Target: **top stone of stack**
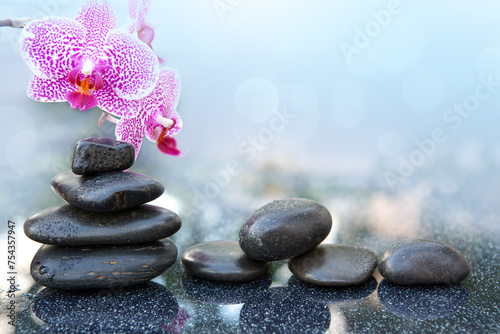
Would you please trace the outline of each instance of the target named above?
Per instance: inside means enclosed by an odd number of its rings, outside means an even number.
[[[81,140],[76,144],[72,164],[72,170],[74,174],[81,175],[91,175],[99,173],[103,173],[124,170],[129,168],[133,165],[135,158],[135,149],[131,144],[105,137],[94,137]]]

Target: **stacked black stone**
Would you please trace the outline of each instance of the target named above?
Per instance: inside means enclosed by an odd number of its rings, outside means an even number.
[[[239,243],[235,241],[217,241],[196,245],[188,249],[181,258],[181,264],[187,272],[195,276],[209,280],[227,282],[242,282],[256,279],[267,272],[272,261],[289,260],[289,268],[296,277],[311,284],[327,286],[348,286],[360,284],[369,280],[377,264],[376,254],[363,248],[340,245],[326,244],[320,245],[329,234],[332,226],[332,217],[328,210],[320,204],[309,199],[293,198],[274,201],[255,211],[241,228],[239,235]]]
[[[127,143],[108,138],[88,138],[78,142],[75,148],[72,166],[72,171],[62,173],[54,177],[51,183],[53,190],[68,204],[44,210],[33,215],[24,224],[24,232],[30,239],[44,244],[35,255],[31,264],[31,274],[35,281],[45,286],[64,289],[115,288],[133,285],[148,281],[158,276],[174,264],[177,258],[177,248],[169,237],[180,229],[181,221],[177,214],[169,210],[151,205],[145,204],[159,197],[164,191],[163,185],[157,180],[149,176],[125,170],[132,166],[135,158],[134,147]]]

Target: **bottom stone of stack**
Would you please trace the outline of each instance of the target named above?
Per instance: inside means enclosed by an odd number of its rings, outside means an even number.
[[[66,247],[50,245],[43,245],[34,256],[31,265],[31,275],[36,282],[47,287],[66,289],[93,289],[118,288],[137,284],[148,281],[160,275],[175,263],[178,253],[176,245],[168,238],[162,240],[149,243],[126,245],[121,245]]]

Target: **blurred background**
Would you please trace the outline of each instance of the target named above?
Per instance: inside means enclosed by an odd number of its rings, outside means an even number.
[[[361,3],[343,0],[219,0],[155,1],[152,7],[148,18],[158,26],[153,44],[155,52],[180,73],[182,88],[178,109],[185,126],[176,138],[180,149],[187,153],[181,158],[162,155],[153,143],[146,140],[132,170],[154,176],[166,185],[166,193],[156,203],[180,213],[184,226],[174,239],[180,251],[195,243],[218,239],[236,239],[239,228],[251,212],[272,199],[297,196],[315,199],[331,209],[335,224],[328,241],[366,246],[380,254],[392,239],[410,237],[427,237],[449,242],[466,254],[473,267],[487,268],[498,259],[498,247],[481,248],[486,238],[497,243],[500,232],[498,199],[500,156],[500,11],[496,1],[445,0],[441,1],[377,0]],[[114,124],[96,125],[101,114],[97,108],[83,112],[71,109],[67,103],[41,103],[30,100],[25,93],[31,73],[20,57],[16,41],[21,31],[4,27],[0,31],[0,132],[1,232],[3,243],[8,219],[16,222],[18,236],[22,239],[22,224],[30,215],[49,206],[63,204],[50,188],[51,177],[70,168],[74,144],[81,139],[94,136],[114,136]],[[1,0],[0,19],[28,16],[38,18],[48,15],[73,17],[83,1],[55,0]],[[26,239],[17,250],[24,259],[24,292],[33,284],[28,273],[29,261],[39,245]],[[113,4],[122,25],[127,20],[126,2],[114,0]],[[491,284],[498,284],[498,264],[488,274],[476,276],[470,286],[492,276]],[[282,282],[290,275],[285,267],[284,271]]]

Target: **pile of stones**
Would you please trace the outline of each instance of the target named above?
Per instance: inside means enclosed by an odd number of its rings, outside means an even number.
[[[341,287],[358,285],[369,280],[377,267],[384,278],[390,282],[403,285],[415,285],[438,284],[451,285],[456,284],[468,277],[470,270],[468,262],[458,251],[446,244],[429,240],[405,240],[397,242],[386,251],[379,261],[374,253],[367,249],[345,245],[329,244],[321,244],[331,231],[332,219],[328,210],[317,202],[307,199],[294,198],[274,201],[255,211],[246,221],[240,230],[239,241],[215,241],[199,244],[188,248],[181,257],[181,265],[189,274],[204,279],[221,282],[243,282],[255,280],[268,272],[272,261],[288,260],[288,267],[295,277],[307,283],[322,286]]]
[[[158,180],[146,175],[128,171],[135,159],[135,151],[133,146],[127,143],[108,138],[88,138],[78,142],[75,148],[71,171],[64,172],[54,177],[51,183],[52,188],[67,204],[47,209],[33,215],[24,224],[24,232],[30,239],[44,244],[35,255],[31,264],[31,274],[35,281],[45,286],[64,289],[115,288],[133,285],[148,281],[159,275],[174,264],[177,258],[177,248],[169,237],[180,229],[181,221],[177,214],[169,210],[151,205],[145,204],[159,197],[164,192],[164,187]]]

